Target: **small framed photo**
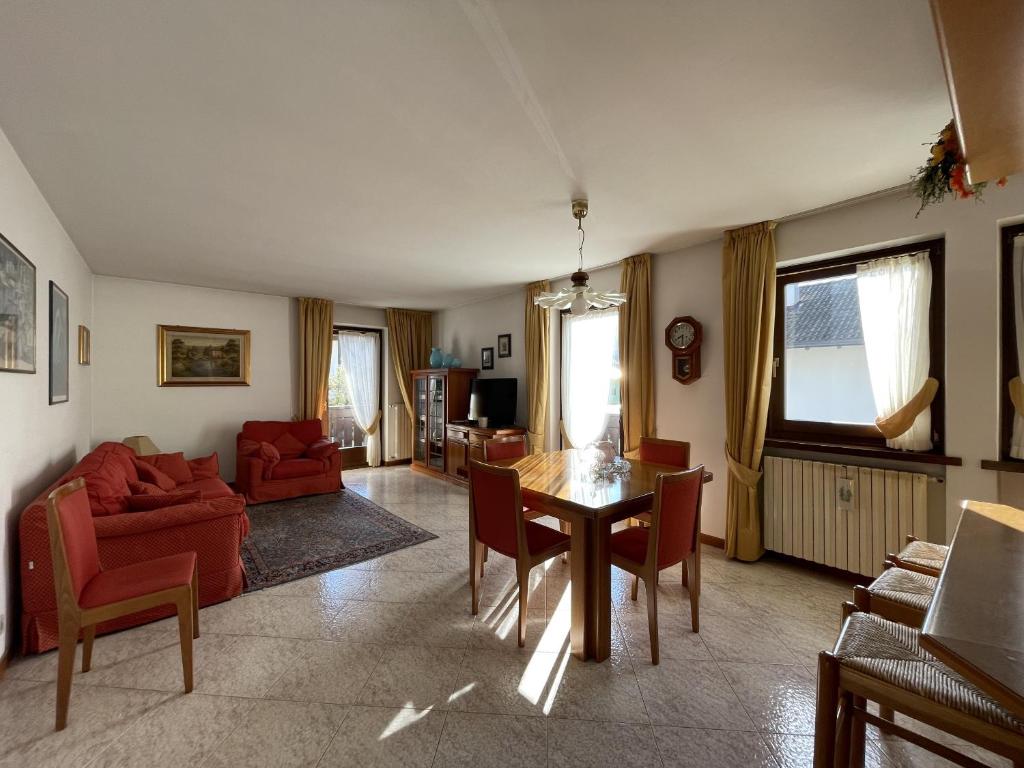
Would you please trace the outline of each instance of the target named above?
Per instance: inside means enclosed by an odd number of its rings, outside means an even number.
[[[50,405],[69,402],[69,304],[68,295],[51,279],[49,286],[49,399]]]
[[[490,347],[486,347],[481,349],[481,368],[484,370],[492,370],[494,367],[494,348]]]
[[[507,358],[511,357],[511,334],[502,334],[498,336],[498,343],[497,352],[499,358]]]
[[[78,364],[87,366],[91,364],[91,333],[89,328],[83,325],[78,325]]]

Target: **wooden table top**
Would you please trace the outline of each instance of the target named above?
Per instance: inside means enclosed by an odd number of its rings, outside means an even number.
[[[593,459],[580,450],[569,449],[492,462],[497,465],[517,468],[520,475],[520,485],[524,493],[535,493],[549,498],[556,505],[571,508],[578,513],[597,518],[620,513],[624,505],[653,501],[657,475],[680,471],[678,467],[654,464],[633,459],[625,459],[631,466],[629,476],[606,479],[595,479],[592,474]],[[714,478],[711,472],[704,472],[704,483],[710,482]]]
[[[999,701],[1019,718],[1024,718],[1024,512],[1007,506],[970,501],[961,517],[934,597],[922,628],[921,646]]]

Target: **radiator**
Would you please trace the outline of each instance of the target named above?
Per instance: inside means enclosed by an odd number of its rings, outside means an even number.
[[[767,456],[764,461],[764,544],[766,549],[864,575],[879,575],[885,554],[901,550],[907,534],[927,539],[927,478],[924,474]]]
[[[385,461],[396,461],[410,459],[411,455],[412,441],[411,422],[404,404],[388,404],[387,409],[387,418],[385,426],[386,452]]]

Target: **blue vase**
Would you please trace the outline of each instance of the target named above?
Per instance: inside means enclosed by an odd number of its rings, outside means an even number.
[[[442,366],[443,360],[443,354],[441,348],[437,347],[433,347],[430,354],[429,363],[432,368],[438,368]]]
[[[453,357],[450,353],[445,353],[443,357],[442,364],[443,368],[448,368],[452,367],[452,363]]]
[[[460,358],[454,357],[451,362],[451,368],[462,368],[462,362]]]

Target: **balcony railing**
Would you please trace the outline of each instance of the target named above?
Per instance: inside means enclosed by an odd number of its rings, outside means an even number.
[[[329,406],[330,436],[344,448],[366,446],[366,434],[358,425],[355,419],[352,405],[345,406]]]

